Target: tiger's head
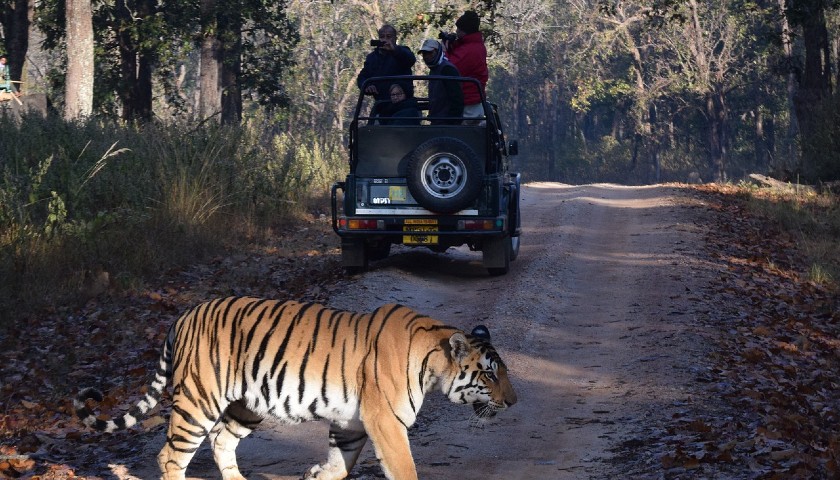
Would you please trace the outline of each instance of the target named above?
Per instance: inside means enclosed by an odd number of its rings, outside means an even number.
[[[449,338],[450,354],[453,367],[458,370],[446,394],[453,403],[472,404],[477,416],[481,418],[489,418],[517,402],[517,396],[508,378],[506,366],[490,342],[489,330],[484,325],[478,325],[468,336],[460,332],[454,334]]]

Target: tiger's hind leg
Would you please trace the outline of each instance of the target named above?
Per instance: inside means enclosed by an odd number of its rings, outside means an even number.
[[[264,419],[247,408],[241,400],[232,404],[226,409],[221,421],[215,425],[210,433],[209,438],[215,460],[222,475],[223,480],[245,480],[238,468],[235,454],[235,450],[241,439],[246,437]]]
[[[353,421],[347,427],[342,428],[331,422],[329,433],[329,449],[327,462],[314,466],[305,475],[304,479],[333,480],[345,479],[356,462],[368,438],[363,426],[360,421]]]

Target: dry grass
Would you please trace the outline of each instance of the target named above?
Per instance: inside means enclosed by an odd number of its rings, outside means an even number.
[[[840,204],[838,195],[830,192],[823,193],[786,191],[743,185],[739,185],[739,192],[747,198],[747,204],[750,210],[772,220],[793,238],[799,251],[804,254],[810,264],[808,274],[813,282],[825,285],[837,290],[840,283]]]
[[[301,216],[324,213],[321,208],[310,211],[329,190],[329,184],[341,177],[346,163],[341,152],[328,155],[304,139],[291,139],[288,134],[266,135],[270,129],[258,124],[230,127],[174,125],[131,128],[93,120],[87,125],[72,125],[55,118],[7,125],[0,117],[0,129],[5,132],[3,152],[11,161],[0,163],[0,281],[0,326],[13,322],[26,310],[41,309],[83,301],[90,278],[101,278],[106,271],[113,288],[134,288],[160,273],[263,239],[270,230],[296,221]]]

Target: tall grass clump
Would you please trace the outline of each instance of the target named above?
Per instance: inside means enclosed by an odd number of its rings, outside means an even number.
[[[151,125],[136,127],[95,120],[70,124],[58,118],[25,118],[19,123],[0,117],[0,214],[0,300],[0,323],[16,317],[21,309],[72,306],[86,299],[83,286],[92,272],[109,272],[109,289],[135,287],[170,268],[188,264],[244,242],[244,232],[267,230],[275,223],[294,221],[298,215],[306,214],[314,199],[324,199],[331,183],[343,175],[345,163],[341,154],[327,154],[311,140],[273,132],[272,126],[257,122],[238,127],[195,125]]]
[[[195,130],[188,127],[154,127],[149,129],[144,137],[143,151],[147,153],[154,179],[149,208],[154,214],[155,221],[181,232],[196,234],[227,206],[232,206],[231,196],[236,187],[237,155],[241,145],[240,129],[212,127]]]

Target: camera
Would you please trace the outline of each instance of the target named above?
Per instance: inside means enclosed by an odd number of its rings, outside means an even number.
[[[372,39],[371,41],[370,39],[370,46],[375,47],[380,47],[384,46],[386,42],[381,40],[376,39]]]
[[[453,42],[457,39],[457,35],[454,33],[449,33],[442,31],[441,30],[438,37],[441,41],[448,42]]]

